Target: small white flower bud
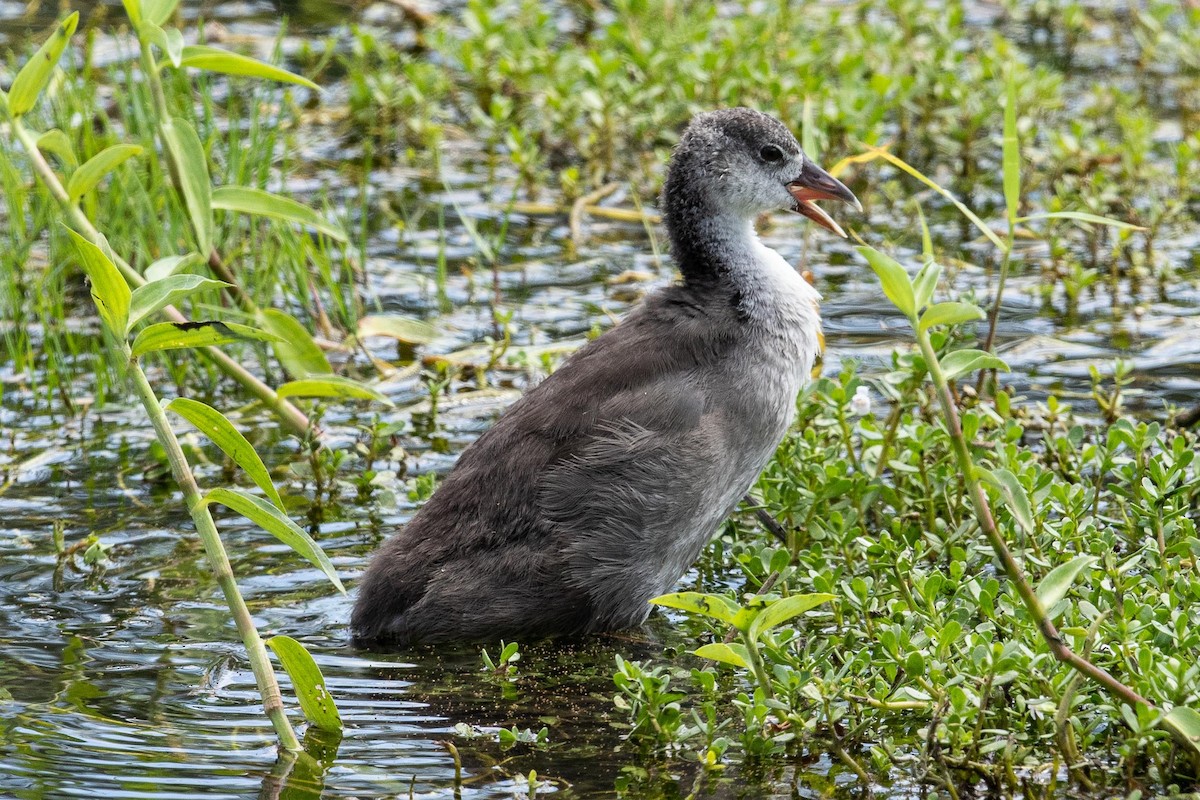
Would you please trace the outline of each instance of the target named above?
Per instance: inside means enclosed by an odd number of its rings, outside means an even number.
[[[857,389],[849,404],[851,413],[857,416],[863,416],[871,413],[871,401],[868,387],[864,385],[860,385]]]

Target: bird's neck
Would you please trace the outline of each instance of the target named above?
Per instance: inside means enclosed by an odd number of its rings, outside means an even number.
[[[749,316],[773,319],[779,315],[792,316],[796,308],[806,320],[821,297],[780,254],[762,244],[754,228],[753,221],[742,216],[693,206],[684,214],[679,207],[668,209],[666,221],[672,244],[672,253],[683,278],[684,287],[705,296],[720,296],[731,290],[741,311]]]
[[[718,211],[700,202],[667,209],[665,220],[672,245],[672,253],[686,285],[704,289],[715,283],[728,283],[742,273],[756,257],[756,249],[761,248],[751,220],[741,215]]]

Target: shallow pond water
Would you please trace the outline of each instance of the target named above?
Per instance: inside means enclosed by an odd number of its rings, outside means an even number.
[[[0,797],[428,797],[449,795],[456,783],[452,741],[462,757],[462,798],[527,796],[531,769],[544,790],[574,797],[609,796],[618,780],[639,780],[648,796],[815,796],[851,781],[821,752],[802,763],[757,773],[736,766],[702,785],[700,772],[673,762],[668,767],[629,750],[612,697],[613,656],[663,659],[686,644],[667,618],[625,636],[525,647],[515,681],[484,673],[476,647],[382,653],[356,651],[346,640],[350,603],[275,539],[229,514],[220,520],[244,592],[263,634],[287,634],[303,641],[321,664],[347,727],[341,743],[313,741],[309,751],[327,757],[279,760],[250,675],[191,528],[162,473],[147,472],[152,439],[138,410],[113,403],[71,418],[47,406],[7,364],[0,367],[0,690]],[[1194,274],[1164,297],[1114,305],[1105,294],[1085,295],[1070,317],[1045,306],[1034,275],[1016,277],[1006,295],[997,341],[1014,370],[1008,385],[1033,401],[1049,393],[1086,398],[1091,365],[1107,369],[1117,355],[1133,360],[1136,381],[1128,403],[1148,415],[1196,400],[1200,387],[1195,329],[1200,300]],[[654,257],[642,225],[591,222],[586,242],[571,256],[563,219],[514,217],[498,282],[502,304],[513,311],[514,347],[579,344],[594,326],[607,327],[643,292],[671,279],[670,264]],[[424,185],[424,202],[444,210],[450,311],[441,314],[433,283],[442,230],[376,231],[368,245],[370,285],[384,310],[434,318],[443,335],[426,350],[442,354],[482,343],[492,332],[492,283],[462,269],[475,250],[457,214],[483,219],[496,215],[478,175],[463,169],[443,187]],[[849,247],[792,219],[779,219],[763,237],[794,263],[805,256],[823,294],[828,373],[854,358],[868,375],[885,370],[892,350],[909,336]],[[415,507],[402,480],[384,481],[366,501],[312,505],[313,484],[293,446],[273,435],[271,421],[251,415],[266,461],[295,466],[283,478],[297,518],[308,513],[311,529],[351,588],[374,547],[409,517]],[[442,401],[434,430],[417,432],[410,419],[427,394],[416,374],[401,372],[381,387],[399,406],[383,418],[406,423],[395,460],[374,467],[410,475],[444,471],[532,377],[512,369],[485,393],[457,383]],[[291,37],[337,34],[351,20],[387,21],[387,8],[283,2]],[[273,37],[279,9],[268,3],[186,3],[187,15],[218,19],[243,35]],[[106,566],[96,569],[55,558],[55,528],[72,544],[95,532],[110,549]],[[0,1],[0,36],[46,25],[57,4],[43,4],[35,19],[23,18],[24,4]],[[413,190],[421,176],[383,169],[371,179],[374,201]],[[334,442],[352,448],[366,419],[335,410],[325,420]],[[500,747],[495,731],[549,728],[548,744]],[[1166,257],[1188,264],[1197,233],[1193,229],[1159,243]],[[985,294],[991,275],[966,267],[955,276],[955,289]],[[313,131],[296,157],[330,157],[327,131]],[[942,243],[964,235],[957,219],[944,214],[934,227]],[[326,191],[348,183],[334,170],[305,178]],[[885,780],[893,797],[917,796],[901,775]],[[220,459],[200,466],[201,481],[225,479]],[[336,477],[351,482],[362,461],[350,461]]]

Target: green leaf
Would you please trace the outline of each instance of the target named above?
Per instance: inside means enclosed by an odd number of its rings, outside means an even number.
[[[940,363],[945,374],[946,380],[952,380],[965,374],[982,369],[993,369],[1008,371],[1009,367],[1004,361],[993,355],[977,349],[965,349],[951,352],[940,359]]]
[[[1064,597],[1077,577],[1097,560],[1095,556],[1081,555],[1053,569],[1041,580],[1036,588],[1036,594],[1043,607],[1048,610]]]
[[[195,252],[184,255],[168,256],[157,260],[148,266],[144,272],[144,276],[149,282],[157,281],[183,271],[193,266],[204,263],[205,259]]]
[[[77,166],[78,162],[69,138],[64,132],[56,128],[45,132],[39,136],[36,143],[39,150],[45,153],[56,155],[68,166],[73,168]]]
[[[311,724],[322,730],[339,733],[343,728],[340,716],[332,696],[327,689],[323,675],[312,657],[300,642],[287,636],[277,635],[268,639],[267,643],[276,654],[289,677],[304,715]]]
[[[149,352],[172,349],[193,348],[221,345],[239,341],[277,341],[278,337],[271,333],[244,325],[214,321],[178,323],[161,323],[150,325],[138,333],[132,345],[132,356],[137,357]]]
[[[14,117],[19,117],[32,109],[41,93],[49,82],[52,73],[77,26],[80,14],[76,11],[58,24],[54,32],[22,68],[14,80],[8,92],[8,111]]]
[[[413,344],[426,344],[437,338],[438,330],[430,324],[409,318],[396,315],[369,315],[359,319],[355,334],[358,339],[373,336],[382,336]]]
[[[213,191],[212,198],[212,207],[216,209],[269,217],[297,223],[314,229],[340,242],[348,242],[348,237],[341,227],[328,221],[313,209],[292,199],[273,194],[256,188],[240,186],[222,186]]]
[[[1177,705],[1166,714],[1163,720],[1181,738],[1187,741],[1196,752],[1200,753],[1200,714],[1195,710],[1185,706]]]
[[[1014,518],[1026,533],[1032,534],[1036,528],[1029,498],[1024,488],[1014,474],[1006,469],[997,469],[992,473],[995,484],[1002,494],[1006,502],[1006,506]]]
[[[91,282],[91,294],[101,318],[115,337],[123,338],[126,331],[131,299],[131,292],[127,283],[108,254],[109,250],[107,241],[101,236],[102,247],[98,247],[78,233],[68,228],[68,232],[79,256],[81,265]]]
[[[750,626],[748,634],[751,640],[755,641],[764,633],[820,605],[835,599],[835,595],[824,593],[794,595],[780,599],[770,604],[756,616]]]
[[[179,4],[179,0],[140,0],[142,15],[145,22],[159,26],[166,22]]]
[[[1064,219],[1090,223],[1128,230],[1145,230],[1144,227],[1106,217],[1084,212],[1064,211],[1056,212],[1043,212],[1020,218],[1016,222],[1023,223],[1036,220],[1055,219]]]
[[[738,644],[712,643],[703,646],[694,651],[694,655],[736,667],[747,668],[750,661],[748,652],[744,645]]]
[[[202,499],[204,505],[219,503],[248,518],[281,541],[323,572],[340,592],[345,594],[345,590],[333,566],[321,548],[308,534],[282,512],[263,499],[239,489],[217,488],[209,491]]]
[[[180,397],[172,400],[164,406],[189,422],[208,437],[230,458],[241,467],[278,509],[284,510],[282,500],[263,461],[252,445],[221,412],[202,402]]]
[[[394,405],[386,396],[364,384],[347,378],[332,375],[299,379],[283,384],[277,388],[277,396],[282,397],[323,397],[374,400],[389,406]]]
[[[122,0],[124,6],[128,17],[135,28],[139,27],[142,23],[143,19],[142,6],[141,0]]]
[[[740,609],[734,602],[721,595],[692,592],[680,592],[667,594],[652,598],[649,602],[654,605],[682,610],[719,620],[731,625]]]
[[[181,65],[184,42],[181,32],[175,28],[164,29],[157,23],[146,21],[140,27],[150,41],[157,45],[164,53],[172,65],[177,68]]]
[[[230,284],[194,275],[176,275],[146,283],[132,292],[127,333],[139,322],[169,304],[174,304],[181,299],[195,292],[210,289],[219,289]]]
[[[969,220],[998,248],[1003,252],[1008,250],[1007,243],[1002,239],[985,223],[964,204],[956,198],[953,194],[919,171],[898,157],[882,148],[868,147],[868,152],[892,164],[915,178],[943,196],[949,201]]]
[[[105,176],[126,160],[142,153],[143,148],[137,145],[127,144],[119,144],[107,148],[91,158],[71,174],[66,188],[71,202],[75,203],[87,193],[96,187]]]
[[[927,266],[935,260],[932,239],[929,227],[923,213],[923,207],[919,200],[915,200],[919,220],[922,234],[922,255],[924,264]],[[926,304],[929,298],[926,298]],[[917,307],[921,307],[920,303]]]
[[[193,45],[184,47],[181,66],[195,68],[225,74],[260,78],[296,84],[319,91],[321,87],[304,77],[246,56],[217,48],[199,45]]]
[[[963,302],[943,302],[931,306],[925,311],[920,320],[920,330],[924,331],[935,325],[950,325],[968,321],[984,319],[986,314],[976,305]]]
[[[892,258],[870,247],[861,246],[856,249],[868,262],[880,279],[885,294],[898,309],[916,325],[916,305],[913,285],[903,267]]]
[[[276,357],[290,376],[296,380],[316,375],[333,375],[333,369],[322,351],[302,324],[289,314],[275,309],[262,309],[256,316],[256,320],[261,327],[277,335],[281,339],[273,347]]]
[[[919,271],[913,282],[915,308],[920,309],[928,305],[932,298],[941,272],[941,266],[930,258]]]
[[[212,249],[213,241],[213,225],[211,195],[212,190],[205,153],[199,138],[191,124],[181,118],[173,118],[161,123],[161,133],[179,181],[178,188],[183,198],[196,239],[198,250],[205,258]]]
[[[1017,124],[1017,86],[1014,69],[1010,69],[1006,80],[1006,100],[1004,114],[1004,130],[1002,148],[1003,185],[1008,222],[1015,226],[1020,203],[1020,153]]]

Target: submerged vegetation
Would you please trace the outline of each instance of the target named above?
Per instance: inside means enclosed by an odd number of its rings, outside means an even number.
[[[392,28],[362,24],[299,40],[284,34],[254,60],[205,43],[220,28],[190,26],[163,0],[127,0],[132,23],[97,16],[38,36],[0,66],[0,324],[4,326],[3,406],[68,421],[139,398],[162,452],[134,437],[129,454],[144,476],[143,493],[168,466],[183,489],[183,504],[161,524],[221,549],[209,502],[226,503],[302,553],[335,582],[361,567],[376,538],[428,495],[444,462],[479,426],[456,431],[446,416],[458,402],[494,403],[604,322],[603,308],[587,320],[522,315],[528,284],[512,267],[563,265],[562,284],[580,283],[570,268],[600,254],[642,268],[658,262],[654,206],[664,163],[682,123],[711,106],[749,105],[779,116],[801,134],[805,149],[855,188],[870,216],[853,227],[882,283],[869,285],[900,311],[873,306],[891,335],[883,357],[828,366],[798,401],[797,423],[753,491],[676,595],[659,598],[671,623],[661,642],[616,642],[580,657],[578,682],[607,697],[584,728],[615,729],[601,742],[598,791],[627,797],[703,796],[727,783],[806,796],[1182,797],[1200,785],[1200,471],[1196,436],[1176,421],[1194,380],[1160,399],[1151,392],[1173,387],[1135,362],[1102,360],[1055,388],[1026,374],[1044,365],[1014,364],[1034,331],[1098,322],[1088,340],[1133,356],[1137,322],[1160,315],[1194,326],[1198,278],[1190,244],[1200,231],[1200,10],[1175,2],[1128,4],[898,0],[758,7],[624,0],[602,5],[468,2],[460,11],[430,16],[408,8]],[[495,794],[586,791],[567,752],[597,747],[548,708],[522,716],[525,696],[575,703],[558,678],[572,650],[491,646],[453,678],[488,700],[490,717],[449,716],[455,740],[438,758],[371,786],[394,793],[496,781]],[[357,680],[329,684],[347,722],[340,760],[335,745],[307,735],[303,751],[263,770],[265,788],[316,796],[366,759],[345,759],[359,729]],[[24,780],[40,744],[46,704],[8,713],[21,677],[0,660],[0,788],[35,796],[59,784]],[[69,579],[61,592],[92,593],[105,566],[141,588],[136,554],[105,532],[29,529],[18,538],[59,565],[81,550],[92,581]],[[866,282],[867,260],[815,236],[790,244],[836,309],[839,290]],[[271,640],[314,727],[337,727],[319,672],[296,638]],[[282,604],[281,597],[230,601],[259,678],[271,671],[251,617]],[[344,621],[343,602],[306,588],[322,634]],[[425,281],[418,301],[379,300],[392,271]],[[2,494],[31,459],[6,432]],[[434,652],[430,687],[412,686],[406,700],[438,702],[443,657]],[[321,523],[357,520],[370,532],[350,548]],[[277,552],[261,552],[239,576],[276,580]],[[648,280],[635,268],[608,277],[610,299]],[[206,433],[215,450],[174,433],[167,410]],[[286,750],[300,747],[282,711],[267,703]],[[851,342],[837,316],[827,333],[831,360]],[[341,410],[352,399],[397,400],[401,410]],[[315,662],[345,670],[339,632]],[[630,262],[607,243],[633,241],[654,262]],[[221,343],[212,358],[175,358],[182,346]],[[1194,346],[1166,370],[1171,379],[1196,367]],[[205,496],[195,480],[231,483],[248,477],[255,489],[213,488]],[[87,710],[86,692],[60,694]]]

